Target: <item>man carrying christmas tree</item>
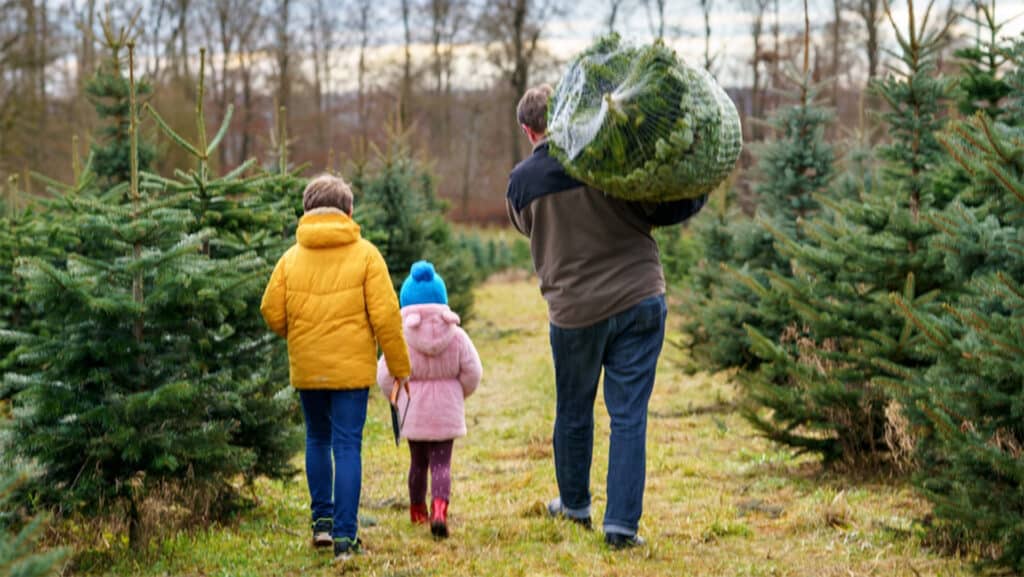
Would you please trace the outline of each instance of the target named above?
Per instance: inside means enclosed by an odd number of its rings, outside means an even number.
[[[385,261],[375,246],[360,235],[360,227],[352,219],[353,195],[344,180],[327,174],[310,181],[303,194],[304,213],[296,233],[297,242],[277,263],[263,297],[261,311],[271,330],[288,340],[291,383],[299,391],[306,423],[306,472],[312,502],[313,542],[315,546],[332,546],[338,559],[359,552],[361,543],[357,536],[357,517],[361,488],[361,441],[367,413],[368,389],[376,380],[378,343],[383,352],[389,373],[404,384],[410,376],[411,366],[402,330],[402,321],[398,302]]]
[[[707,197],[661,204],[633,203],[612,198],[571,178],[549,152],[546,138],[548,102],[553,89],[545,84],[528,90],[517,106],[518,122],[534,148],[532,155],[512,170],[507,191],[507,209],[513,225],[530,240],[534,264],[549,311],[550,335],[556,382],[556,416],[553,439],[556,476],[560,495],[548,504],[548,513],[591,527],[591,499],[589,481],[593,447],[594,405],[600,373],[604,369],[604,399],[612,420],[607,481],[607,504],[603,525],[606,543],[615,550],[644,544],[638,533],[645,483],[647,410],[664,336],[666,314],[665,283],[657,245],[651,233],[653,227],[680,223],[699,212]]]

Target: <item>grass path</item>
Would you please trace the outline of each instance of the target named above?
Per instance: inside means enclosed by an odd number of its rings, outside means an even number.
[[[231,524],[179,535],[161,542],[147,558],[138,561],[119,553],[91,552],[101,562],[91,570],[81,563],[83,573],[127,575],[247,576],[251,575],[496,576],[602,575],[615,576],[901,576],[970,574],[961,561],[935,556],[922,548],[911,521],[922,516],[926,505],[906,486],[881,483],[846,485],[842,479],[822,476],[814,462],[796,460],[754,435],[750,426],[729,409],[735,393],[723,380],[705,376],[685,377],[678,368],[682,352],[666,344],[651,406],[648,442],[648,482],[641,531],[650,544],[641,550],[613,553],[604,548],[601,534],[545,518],[543,503],[556,494],[550,442],[554,399],[545,308],[534,283],[524,281],[492,282],[478,290],[475,320],[466,327],[479,348],[486,372],[478,393],[467,401],[468,436],[455,443],[450,540],[433,542],[428,529],[409,525],[405,484],[408,449],[391,443],[387,403],[379,393],[372,396],[364,446],[363,516],[367,525],[360,531],[368,553],[341,566],[308,545],[308,499],[303,477],[289,483],[263,482],[258,485],[259,506]],[[603,513],[608,418],[600,405],[592,482],[597,526]]]

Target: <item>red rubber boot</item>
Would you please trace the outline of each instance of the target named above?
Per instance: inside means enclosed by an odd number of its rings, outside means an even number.
[[[427,505],[424,503],[415,503],[410,505],[410,516],[412,524],[423,525],[428,524],[428,514]]]
[[[447,525],[448,501],[439,498],[435,498],[432,503],[431,526],[431,532],[435,538],[442,539],[447,538],[449,534]]]

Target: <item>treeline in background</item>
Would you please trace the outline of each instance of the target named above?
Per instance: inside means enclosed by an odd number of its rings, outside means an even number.
[[[348,162],[366,160],[374,146],[383,146],[395,114],[410,133],[409,148],[431,166],[439,196],[452,202],[451,217],[462,221],[499,223],[504,219],[503,195],[509,170],[529,150],[515,123],[514,103],[530,84],[557,81],[561,66],[597,34],[615,30],[638,42],[662,38],[683,48],[686,61],[713,71],[734,98],[743,118],[748,143],[775,138],[758,120],[785,102],[786,68],[802,59],[802,31],[795,2],[780,0],[695,0],[686,8],[660,0],[497,0],[343,0],[168,0],[136,2],[8,0],[0,3],[0,177],[18,174],[31,192],[42,192],[25,181],[28,170],[67,181],[75,135],[79,136],[77,153],[84,156],[101,121],[90,102],[86,85],[103,62],[103,18],[131,21],[138,48],[139,75],[153,86],[152,101],[175,131],[191,131],[199,47],[207,48],[205,109],[210,125],[222,123],[229,105],[236,109],[227,135],[210,164],[227,171],[254,157],[265,163],[275,161],[278,125],[288,124],[292,159],[315,170],[345,169]],[[896,38],[884,21],[883,0],[835,0],[815,6],[809,74],[817,81],[830,80],[819,95],[837,114],[830,138],[878,126],[868,111],[878,108],[864,91],[870,80],[883,75]],[[957,26],[935,59],[939,69],[955,70],[954,49],[973,44],[973,25]],[[159,150],[155,167],[163,172],[187,166],[189,159],[161,134],[147,127]],[[744,172],[738,181],[748,213],[757,204]],[[976,9],[962,2],[954,8],[974,14]],[[742,163],[750,167],[755,157],[747,153]]]

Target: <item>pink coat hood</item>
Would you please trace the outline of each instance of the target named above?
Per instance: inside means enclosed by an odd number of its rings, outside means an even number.
[[[402,309],[403,329],[412,367],[407,412],[405,391],[400,392],[398,406],[405,419],[402,436],[412,440],[446,440],[466,435],[464,400],[476,390],[482,375],[482,368],[479,356],[469,337],[459,325],[461,319],[446,305],[436,304],[409,305]],[[390,393],[394,381],[382,356],[378,365],[377,382],[386,396]]]

